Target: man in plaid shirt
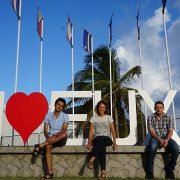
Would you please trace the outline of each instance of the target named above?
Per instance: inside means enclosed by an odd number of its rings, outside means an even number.
[[[169,116],[163,112],[164,110],[164,106],[163,102],[159,101],[157,101],[154,107],[155,113],[148,117],[147,124],[149,132],[150,132],[151,138],[149,142],[148,150],[147,173],[147,178],[150,179],[154,179],[153,172],[154,159],[158,148],[162,148],[162,147],[166,148],[167,152],[171,154],[171,158],[169,162],[166,166],[165,168],[166,174],[166,178],[175,179],[174,172],[175,167],[179,152],[179,147],[177,143],[171,138],[173,133],[173,122],[170,116]]]

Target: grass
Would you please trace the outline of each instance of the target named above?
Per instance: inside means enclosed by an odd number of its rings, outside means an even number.
[[[97,180],[97,178],[89,177],[61,177],[55,178],[54,176],[53,180]],[[25,177],[27,178],[23,177],[0,177],[0,180],[37,180],[41,178],[35,177]],[[119,180],[124,178],[116,177],[118,178],[113,177],[111,178],[107,178],[107,180]],[[131,180],[139,179],[141,178],[125,178]]]

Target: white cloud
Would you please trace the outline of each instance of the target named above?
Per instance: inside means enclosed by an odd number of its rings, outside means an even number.
[[[154,16],[150,18],[144,23],[145,25],[146,26],[151,27],[159,31],[159,32],[162,31],[162,27],[163,23],[162,18],[162,8],[158,8],[160,9],[155,10]],[[169,22],[170,21],[170,17],[168,13],[166,12],[168,11],[165,11],[166,15],[166,22]]]
[[[155,100],[159,99],[163,101],[169,89],[168,67],[167,64],[166,52],[164,34],[163,21],[162,12],[162,8],[158,8],[160,9],[155,10],[154,15],[145,21],[140,23],[141,29],[141,36],[142,58],[142,68],[143,74],[144,88]],[[127,32],[126,36],[121,38],[116,42],[114,47],[117,49],[117,53],[119,58],[121,62],[121,74],[136,65],[140,65],[139,51],[137,37],[137,31],[135,27],[131,32]],[[174,21],[171,20],[170,16],[166,10],[166,21],[168,24],[168,34],[170,58],[171,71],[173,87],[174,87],[180,91],[180,85],[179,81],[180,77],[180,70],[179,72],[180,62],[179,58],[180,56],[180,45],[179,47],[180,38],[179,34],[180,30],[180,17]],[[136,88],[141,88],[141,81],[139,80],[132,85]],[[180,107],[180,103],[176,103],[176,108]],[[180,112],[179,115],[180,118]]]
[[[180,65],[180,48],[179,44],[180,40],[180,36],[178,35],[180,31],[180,18],[179,18],[173,22],[172,23],[170,27],[168,33],[169,31],[169,42],[170,52],[171,64],[171,68],[173,71],[173,82],[174,80],[173,86],[175,89],[179,89],[180,91],[180,81],[179,83],[180,75],[179,69]]]

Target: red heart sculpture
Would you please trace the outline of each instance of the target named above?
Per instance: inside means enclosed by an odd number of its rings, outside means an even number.
[[[46,97],[42,94],[38,92],[31,93],[29,96],[22,92],[17,92],[10,97],[6,105],[6,115],[9,122],[15,130],[19,133],[23,140],[24,144],[25,144],[29,137],[35,129],[39,127],[39,126],[43,121],[47,112],[48,112],[48,103]]]

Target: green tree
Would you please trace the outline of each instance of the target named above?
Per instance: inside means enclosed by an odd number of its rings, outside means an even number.
[[[129,70],[123,75],[120,74],[120,61],[118,57],[117,58],[117,53],[115,49],[112,49],[112,56],[111,54],[112,62],[112,81],[113,103],[113,118],[115,121],[115,125],[116,129],[117,137],[126,137],[129,133],[128,114],[129,110],[128,101],[128,90],[136,90],[128,86],[141,75],[141,66],[136,66]],[[110,109],[110,85],[109,78],[110,74],[109,69],[109,50],[107,46],[101,46],[95,50],[93,54],[94,64],[94,84],[95,90],[101,90],[102,95],[102,99],[108,103],[108,109]],[[75,84],[74,82],[75,91],[92,91],[92,59],[90,54],[86,55],[84,60],[85,66],[83,70],[81,70],[75,74]],[[87,113],[89,117],[92,116],[92,99],[87,98],[85,99],[75,99],[76,104],[79,104],[78,112]],[[141,111],[141,98],[137,96],[137,107],[138,117],[144,117]],[[140,136],[143,136],[144,132],[144,120],[140,120],[142,125],[141,130]],[[66,89],[71,90],[72,88],[72,84]],[[70,101],[69,105],[72,103]]]

